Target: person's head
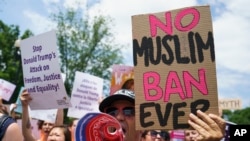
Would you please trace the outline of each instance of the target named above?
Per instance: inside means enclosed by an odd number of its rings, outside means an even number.
[[[71,141],[71,134],[67,126],[62,125],[60,126],[54,126],[50,131],[48,136],[47,141]]]
[[[170,136],[168,132],[167,131],[159,130],[152,130],[148,131],[150,130],[145,130],[142,134],[142,141],[170,141]]]
[[[7,108],[3,103],[2,97],[0,95],[0,113],[7,115],[9,114]]]
[[[37,125],[38,125],[38,129],[43,132],[43,133],[48,134],[53,127],[54,125],[54,123],[49,122],[42,120],[38,120]]]
[[[6,106],[2,104],[0,104],[0,113],[7,115],[9,115],[8,111]]]
[[[185,135],[185,141],[196,141],[196,139],[199,135],[198,131],[197,131],[193,129],[188,129],[184,131]]]
[[[99,108],[100,111],[108,114],[114,117],[118,120],[122,127],[123,131],[125,135],[125,141],[134,141],[137,136],[138,136],[138,132],[136,132],[135,127],[135,107],[134,109],[135,103],[134,97],[134,92],[129,90],[123,89],[117,91],[113,94],[106,98],[100,103]]]
[[[74,132],[76,127],[79,120],[80,119],[74,118],[73,118],[70,123],[69,126],[69,130],[73,132]]]
[[[77,124],[79,120],[80,119],[74,118],[73,118],[70,123],[69,125],[69,129],[71,133],[72,141],[76,140],[74,138],[74,136]]]

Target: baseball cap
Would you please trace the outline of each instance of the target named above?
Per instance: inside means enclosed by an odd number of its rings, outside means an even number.
[[[99,106],[99,110],[102,112],[104,112],[104,109],[109,106],[115,101],[120,100],[125,100],[129,101],[133,103],[135,102],[135,96],[133,91],[125,89],[121,89],[117,91],[114,94],[107,97],[101,102]]]

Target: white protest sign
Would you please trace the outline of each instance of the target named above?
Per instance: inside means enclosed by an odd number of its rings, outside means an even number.
[[[30,117],[34,118],[35,119],[43,120],[48,122],[55,123],[56,119],[57,111],[57,109],[41,110],[31,110],[29,106],[29,113]],[[20,89],[18,99],[16,100],[16,104],[17,106],[15,110],[15,112],[23,114],[22,113],[22,106],[20,98],[19,98],[22,93],[22,92],[24,89],[24,87],[20,87],[22,88]]]
[[[68,108],[70,105],[70,100],[67,95],[61,75],[59,63],[59,57],[56,43],[57,41],[56,34],[54,30],[49,32],[32,37],[21,41],[21,52],[23,72],[24,83],[25,87],[31,95],[32,99],[30,103],[30,108],[33,110],[51,109]]]
[[[103,90],[103,79],[89,74],[80,72],[76,72],[75,74],[75,78],[72,92],[71,97],[71,101],[72,107],[68,109],[68,113],[67,116],[69,117],[80,118],[86,114],[90,112],[99,112],[99,105],[98,101],[102,94]]]
[[[55,123],[57,114],[57,109],[41,110],[31,110],[29,107],[29,113],[30,117],[36,119],[43,120],[47,122]]]
[[[0,80],[0,95],[4,100],[9,101],[9,100],[13,93],[16,87],[17,86],[5,80],[1,79]]]

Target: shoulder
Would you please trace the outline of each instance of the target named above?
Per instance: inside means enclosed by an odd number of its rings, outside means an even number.
[[[10,124],[7,129],[5,133],[2,141],[22,141],[23,139],[22,135],[21,130],[17,123],[14,122]],[[14,135],[16,136],[13,136]]]

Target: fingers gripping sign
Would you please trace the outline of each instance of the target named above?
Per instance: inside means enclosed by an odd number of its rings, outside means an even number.
[[[204,113],[199,110],[197,112],[197,116],[191,113],[189,117],[190,117],[190,120],[188,122],[197,132],[198,130],[199,136],[196,138],[199,140],[212,141],[216,141],[222,139],[224,135],[225,122],[222,121],[224,120],[215,115],[211,114],[208,115]]]

